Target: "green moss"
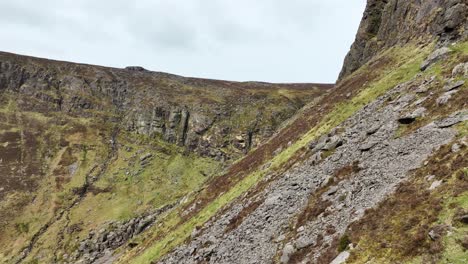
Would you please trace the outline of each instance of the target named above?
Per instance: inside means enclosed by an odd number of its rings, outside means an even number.
[[[347,234],[346,234],[342,236],[339,241],[338,246],[338,252],[342,252],[346,250],[348,247],[348,246],[351,242],[351,241]]]
[[[457,264],[468,263],[468,255],[465,249],[461,246],[459,241],[465,237],[468,233],[468,226],[466,225],[460,226],[456,226],[451,230],[451,234],[444,237],[444,250],[440,263],[448,263]],[[449,224],[454,225],[453,220],[454,218],[455,210],[453,209],[454,205],[459,208],[468,209],[468,192],[464,192],[459,196],[455,198],[448,199],[445,203],[444,210],[440,217],[440,221]]]
[[[463,137],[468,136],[468,121],[465,121],[461,123],[456,125],[456,128],[459,134],[458,133],[458,137],[462,138]]]
[[[29,231],[29,223],[17,223],[16,226],[16,230],[17,228],[18,232],[23,233],[28,233]]]

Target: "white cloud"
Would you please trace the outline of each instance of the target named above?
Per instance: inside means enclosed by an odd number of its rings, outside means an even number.
[[[141,65],[149,69],[191,76],[236,80],[253,80],[277,82],[332,82],[336,79],[344,57],[354,39],[366,0],[255,0],[142,0],[138,1],[108,0],[73,0],[5,0],[0,3],[0,25],[2,29],[0,36],[0,50],[42,57],[118,67],[129,65]]]

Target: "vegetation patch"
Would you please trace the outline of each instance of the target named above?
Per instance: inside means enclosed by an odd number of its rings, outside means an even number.
[[[225,230],[225,234],[235,229],[236,228],[243,222],[244,218],[257,209],[263,202],[263,200],[258,200],[251,202],[248,206],[244,207],[237,216],[230,220]]]
[[[466,226],[454,227],[455,211],[468,207],[468,182],[464,176],[468,166],[468,162],[465,158],[468,152],[466,147],[456,153],[451,151],[451,145],[447,145],[435,153],[428,161],[426,166],[415,171],[409,181],[403,183],[399,186],[394,194],[375,208],[367,210],[363,218],[350,226],[348,231],[350,239],[357,243],[356,250],[352,251],[348,263],[364,263],[368,261],[383,263],[394,263],[398,262],[413,263],[464,263],[466,257],[459,242],[466,230]],[[432,190],[429,190],[431,183],[438,180],[443,181],[442,185]],[[448,236],[446,231],[451,228],[453,235]]]

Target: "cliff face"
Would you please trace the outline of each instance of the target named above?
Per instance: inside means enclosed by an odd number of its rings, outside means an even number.
[[[381,50],[398,44],[403,45],[411,41],[419,41],[424,44],[436,39],[441,44],[447,42],[451,42],[468,37],[468,4],[463,0],[428,0],[424,1],[416,0],[409,0],[405,1],[397,0],[369,0],[356,36],[356,39],[344,61],[343,67],[338,79],[340,80],[352,73],[368,61]]]
[[[272,135],[281,123],[293,115],[308,102],[323,93],[331,85],[313,84],[302,84],[298,85],[255,83],[244,83],[188,78],[162,73],[151,72],[137,67],[129,67],[125,69],[115,69],[51,61],[0,53],[0,88],[3,93],[12,92],[18,95],[20,109],[27,111],[37,111],[45,113],[58,112],[84,118],[102,118],[114,123],[122,122],[123,129],[148,136],[161,138],[165,141],[187,147],[191,151],[220,160],[236,159]]]

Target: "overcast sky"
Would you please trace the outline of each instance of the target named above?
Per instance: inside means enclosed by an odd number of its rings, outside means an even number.
[[[0,0],[0,50],[39,57],[118,67],[130,65],[139,65],[151,70],[168,72],[188,76],[245,81],[294,82],[334,82],[342,65],[343,59],[354,39],[367,0],[135,0]]]

